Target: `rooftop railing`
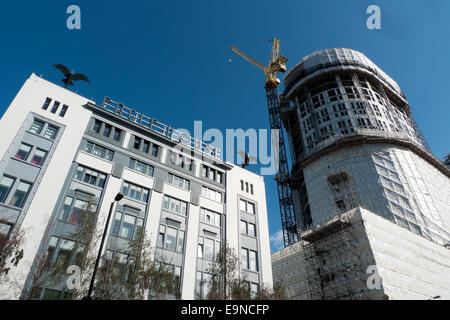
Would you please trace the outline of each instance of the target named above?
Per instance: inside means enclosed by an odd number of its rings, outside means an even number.
[[[190,136],[182,132],[162,123],[155,119],[138,112],[135,110],[125,106],[123,104],[116,102],[109,98],[105,97],[102,104],[102,107],[110,112],[115,114],[144,128],[157,133],[175,142],[183,144],[204,154],[220,160],[221,154],[221,149],[217,148],[198,139]]]

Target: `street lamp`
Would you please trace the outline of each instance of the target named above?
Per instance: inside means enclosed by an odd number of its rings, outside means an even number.
[[[99,250],[98,254],[94,268],[90,284],[89,290],[87,296],[83,299],[88,300],[92,300],[92,293],[93,289],[97,270],[101,257],[103,250],[104,244],[106,237],[111,217],[113,209],[115,202],[118,202],[123,199],[124,196],[120,193],[118,193],[115,198],[113,202],[111,203],[109,212],[104,230]]]

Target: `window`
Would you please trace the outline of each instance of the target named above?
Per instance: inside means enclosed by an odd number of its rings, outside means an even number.
[[[244,248],[242,248],[241,251],[241,261],[243,269],[246,269],[252,271],[258,271],[258,269],[257,252],[255,251]]]
[[[61,239],[61,241],[59,241],[59,248],[55,262],[56,268],[58,268],[58,270],[66,270],[69,265],[70,261],[70,259],[74,250],[76,244],[74,241],[66,240]]]
[[[208,210],[204,208],[201,208],[200,211],[200,221],[205,223],[219,227],[221,227],[221,214]]]
[[[203,257],[203,237],[199,237],[199,241],[198,248],[197,253],[198,251],[197,257],[202,259]]]
[[[257,256],[257,252],[255,251],[249,250],[249,270],[254,271],[258,271],[258,265]]]
[[[141,138],[135,136],[135,138],[133,146],[136,149],[140,149],[140,145],[142,140]]]
[[[242,248],[241,251],[241,258],[242,268],[245,269],[249,269],[248,264],[248,249]]]
[[[188,190],[190,189],[190,181],[186,179],[180,177],[169,173],[168,176],[168,183],[183,189]]]
[[[114,221],[111,233],[115,236],[128,239],[137,239],[141,236],[143,229],[143,224],[144,220],[134,216],[118,211],[117,211],[114,218]]]
[[[240,181],[241,185],[241,191],[244,191],[244,181],[242,180]]]
[[[154,168],[154,167],[139,161],[135,159],[131,158],[129,162],[129,168],[136,171],[149,176],[153,176]]]
[[[49,139],[54,140],[57,134],[58,128],[55,127],[49,124],[44,134],[44,138],[45,137]]]
[[[31,163],[38,166],[42,165],[45,159],[47,152],[43,150],[37,148],[31,160]]]
[[[10,231],[12,227],[13,226],[0,220],[0,239],[2,235],[3,237],[8,236]]]
[[[46,99],[42,107],[43,110],[47,110],[52,100],[51,98],[46,98]]]
[[[117,141],[121,141],[120,140],[122,134],[122,130],[117,128],[114,128],[114,131],[113,140]]]
[[[10,192],[15,180],[12,178],[5,176],[0,180],[0,203],[4,203],[9,193]]]
[[[176,154],[178,153],[171,152],[170,157],[170,161],[171,163],[176,165],[187,170],[192,171],[193,164],[193,160],[189,159],[191,158],[186,157],[181,154]]]
[[[253,196],[254,192],[254,189],[253,184],[250,184],[250,192]]]
[[[214,240],[206,238],[204,240],[204,259],[209,260],[213,260],[214,256]]]
[[[122,188],[122,193],[123,195],[133,199],[147,203],[149,198],[149,190],[145,188],[136,185],[128,182],[124,182]]]
[[[254,237],[256,237],[256,225],[249,222],[241,220],[241,234],[248,235]]]
[[[31,189],[31,184],[27,182],[21,181],[16,189],[14,194],[11,200],[10,205],[15,207],[22,208],[27,197],[30,189]]]
[[[35,119],[32,125],[31,126],[29,131],[36,134],[40,135],[45,124],[44,122],[40,121]]]
[[[148,153],[150,149],[150,142],[146,140],[144,140],[143,145],[143,150],[141,150],[145,153]]]
[[[202,189],[201,196],[205,197],[211,200],[217,201],[218,202],[222,202],[222,193],[208,188],[206,187],[202,187]]]
[[[105,124],[104,130],[103,132],[103,136],[105,137],[109,137],[111,133],[112,129],[112,126],[108,124]]]
[[[240,199],[240,210],[251,214],[255,214],[255,204],[242,199]]]
[[[185,232],[182,230],[161,224],[159,230],[157,242],[157,246],[164,249],[180,253],[183,253],[184,250]]]
[[[255,298],[258,293],[259,289],[259,285],[255,283],[250,283],[250,293],[252,298]]]
[[[97,171],[79,165],[77,169],[77,171],[75,175],[75,179],[95,186],[102,188],[105,186],[106,179],[106,175]]]
[[[152,150],[151,155],[154,157],[158,157],[160,147],[157,145],[153,144],[152,146]]]
[[[60,117],[64,117],[67,112],[68,108],[68,107],[67,105],[63,105],[63,106],[59,114]]]
[[[56,100],[53,104],[51,111],[51,113],[55,114],[60,105],[60,102],[57,101]]]
[[[353,208],[357,205],[355,200],[353,191],[347,173],[342,172],[335,175],[327,177],[327,179],[333,195],[336,206],[340,212],[344,212]]]
[[[27,145],[22,143],[17,152],[15,158],[18,159],[25,161],[26,161],[32,149],[32,146]]]
[[[89,141],[88,140],[85,147],[85,151],[91,154],[110,161],[113,159],[114,152],[111,150],[101,146],[93,143]]]
[[[248,227],[247,234],[250,236],[256,237],[256,232],[255,225],[251,223],[248,223]]]
[[[186,216],[187,216],[187,202],[182,201],[168,196],[164,196],[163,207],[163,209],[174,213],[179,214]]]
[[[97,204],[85,200],[79,199],[74,199],[73,197],[67,196],[64,202],[59,218],[62,222],[63,221],[79,225],[84,223],[87,213],[96,213],[98,207]]]
[[[102,122],[96,119],[94,121],[93,131],[96,133],[99,133],[101,128]]]
[[[204,165],[203,164],[202,171],[202,176],[206,178],[221,184],[222,182],[223,184],[223,173],[217,170]]]

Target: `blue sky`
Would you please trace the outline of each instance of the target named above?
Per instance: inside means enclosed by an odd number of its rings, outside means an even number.
[[[0,5],[0,29],[2,48],[0,52],[0,88],[0,115],[2,115],[27,77],[33,72],[60,85],[61,74],[51,65],[61,63],[88,75],[92,83],[77,83],[75,90],[80,94],[100,103],[104,96],[108,96],[173,126],[193,130],[193,120],[202,120],[204,129],[217,128],[223,131],[228,128],[268,128],[269,123],[264,90],[264,78],[262,72],[237,56],[227,48],[234,44],[265,64],[270,48],[267,39],[280,37],[283,54],[289,59],[288,68],[296,64],[304,56],[314,51],[331,47],[346,47],[361,51],[398,82],[410,103],[415,117],[436,156],[442,158],[450,149],[448,124],[450,117],[448,90],[450,67],[449,57],[450,1],[442,0],[425,1],[395,0],[386,1],[344,0],[287,1],[279,0],[233,0],[145,1],[141,0],[119,1],[110,0],[34,1],[18,1],[3,1]],[[273,177],[265,176],[270,234],[275,235],[281,229],[277,192]],[[73,3],[80,6],[82,14],[82,30],[72,31],[66,28],[66,8]],[[366,9],[371,3],[381,7],[381,30],[368,30],[366,26]],[[273,248],[281,246],[274,235]],[[250,170],[257,171],[258,166],[250,166]]]

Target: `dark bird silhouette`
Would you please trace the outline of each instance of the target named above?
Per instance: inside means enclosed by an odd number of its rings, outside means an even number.
[[[66,78],[61,81],[65,84],[64,88],[67,88],[68,86],[72,86],[74,85],[73,81],[84,80],[82,81],[90,82],[88,77],[85,75],[79,73],[75,74],[74,75],[75,70],[74,69],[71,73],[67,67],[61,64],[55,64],[54,67],[55,67],[61,71]]]
[[[250,164],[250,161],[254,163],[257,163],[257,158],[249,155],[243,151],[238,151],[237,153],[243,158],[243,162],[241,164],[244,169]]]

